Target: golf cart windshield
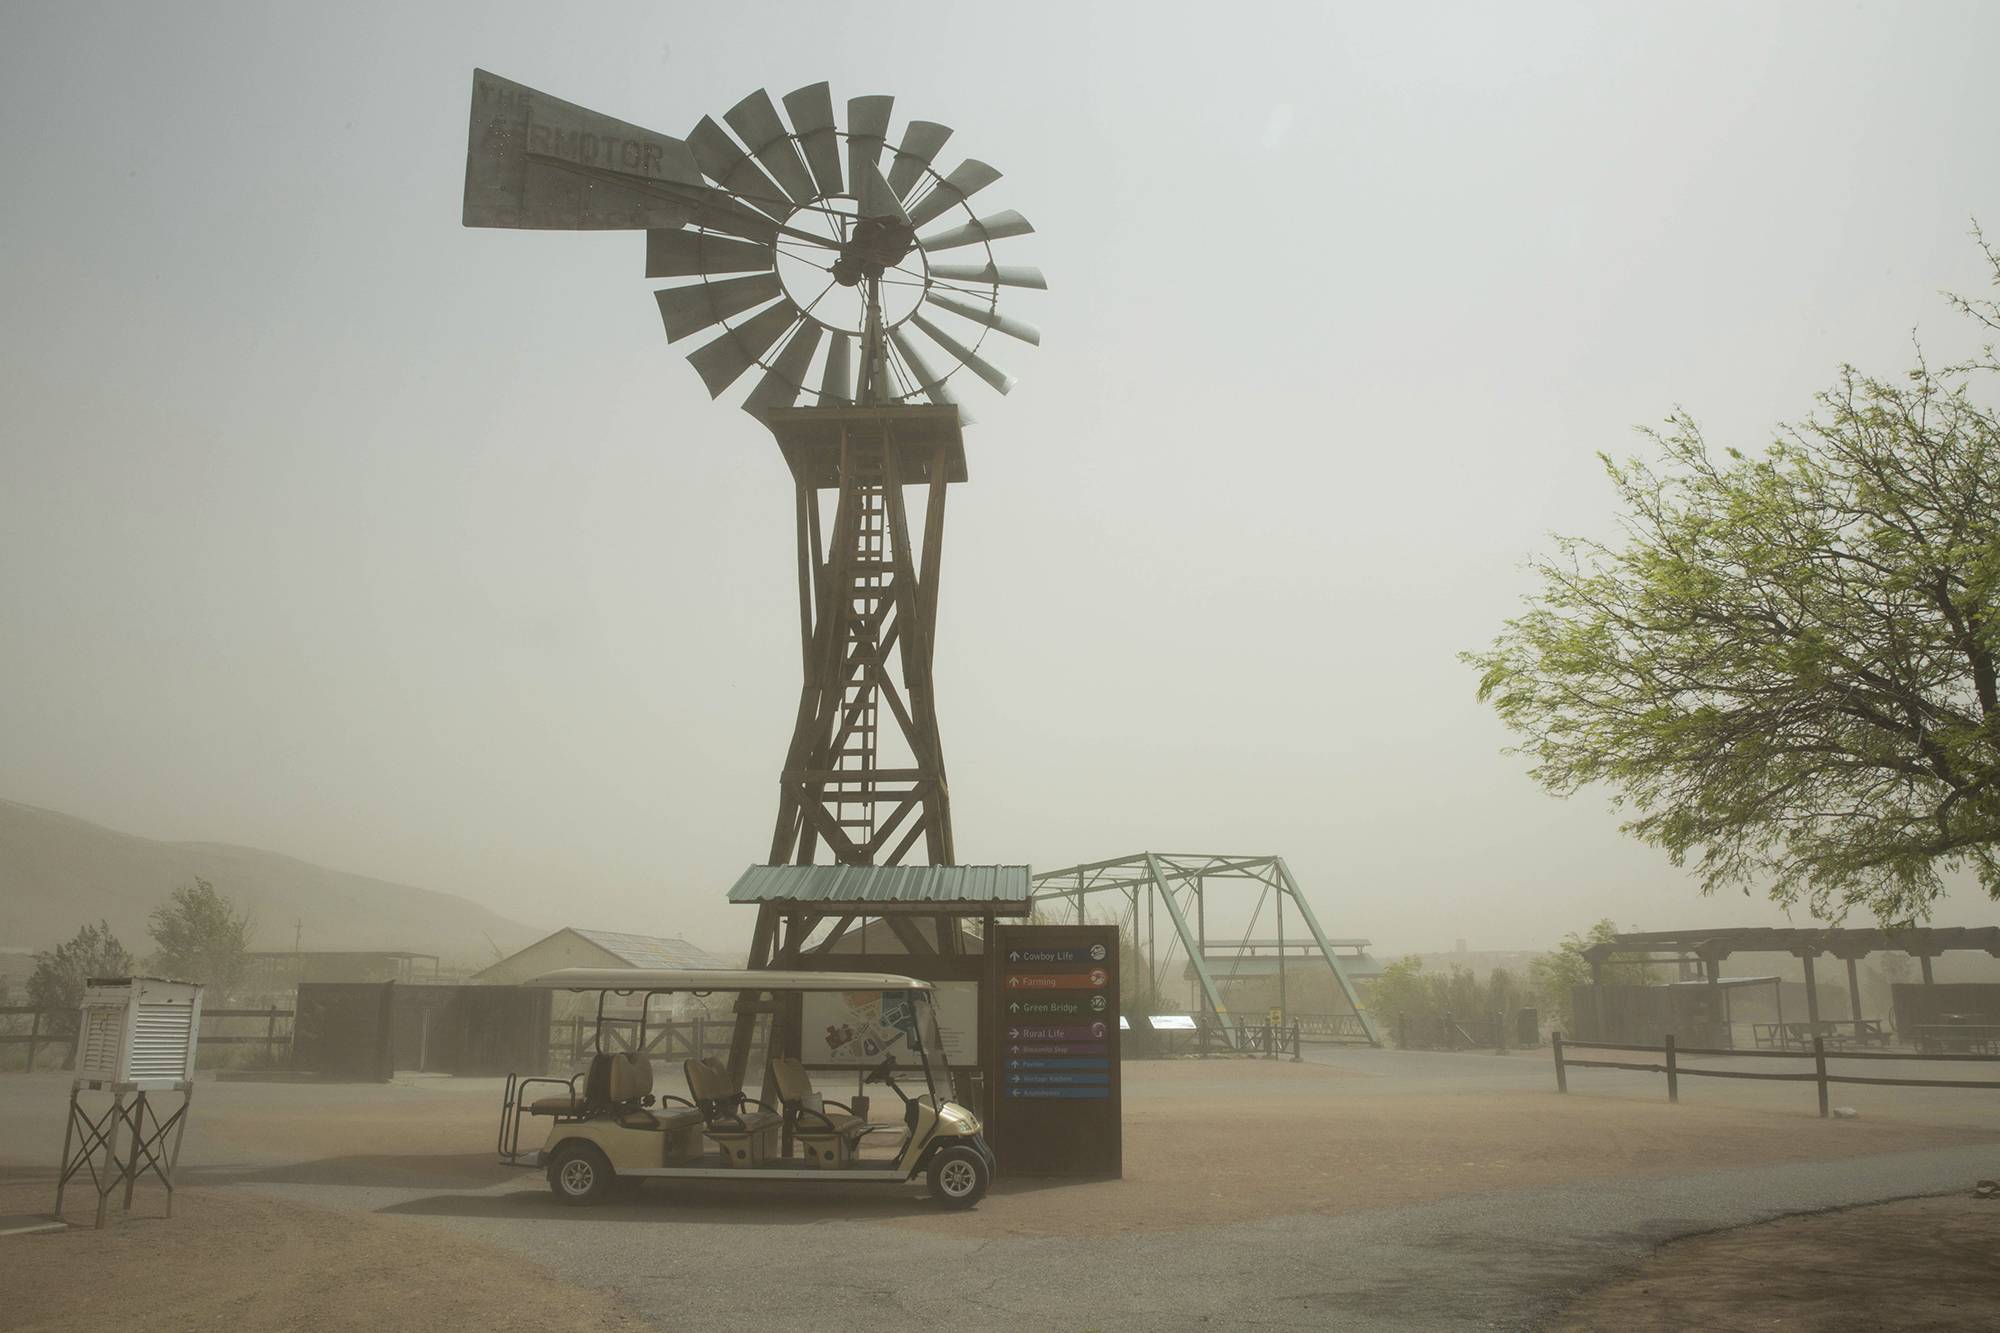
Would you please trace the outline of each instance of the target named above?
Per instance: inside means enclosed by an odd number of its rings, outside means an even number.
[[[934,1097],[941,1101],[955,1098],[955,1092],[942,1038],[938,1027],[932,995],[928,992],[911,992],[910,997],[916,1017],[917,1054]]]

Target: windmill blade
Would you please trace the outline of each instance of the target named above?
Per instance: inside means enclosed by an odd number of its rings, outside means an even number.
[[[632,229],[676,227],[688,220],[691,204],[663,186],[701,184],[700,173],[686,142],[600,114],[482,70],[475,70],[469,123],[462,219],[465,226],[534,229]]]
[[[775,251],[768,245],[751,243],[699,231],[654,229],[648,231],[645,276],[649,278],[679,277],[766,271],[775,267]]]
[[[974,418],[958,401],[948,388],[943,378],[934,374],[920,353],[899,326],[890,331],[890,341],[909,367],[926,397],[934,404],[956,407],[961,425],[973,424]]]
[[[767,90],[758,89],[725,113],[724,119],[744,143],[750,146],[756,158],[795,203],[809,203],[817,197],[812,180]]]
[[[1046,290],[1046,280],[1040,269],[1032,266],[1000,266],[989,262],[983,265],[939,264],[930,266],[929,271],[933,277],[956,281],[965,281]]]
[[[981,242],[1033,233],[1033,227],[1019,212],[1006,210],[918,240],[917,245],[926,252],[938,252]]]
[[[828,83],[822,82],[793,91],[782,100],[800,141],[802,150],[821,196],[837,196],[844,192],[836,128]]]
[[[658,291],[656,295],[668,339],[671,343],[783,294],[782,282],[775,272],[711,281]]]
[[[848,120],[848,176],[851,188],[858,190],[861,164],[877,165],[885,141],[894,101],[893,97],[884,94],[850,98],[847,104]]]
[[[858,199],[858,209],[861,216],[873,218],[892,218],[907,225],[911,219],[873,161],[863,159],[854,164],[852,175]]]
[[[896,345],[896,354],[902,355],[902,362],[910,367],[910,374],[916,377],[916,385],[928,394],[934,394],[944,383],[944,377],[930,367],[930,363],[910,340],[910,335],[902,330],[902,324],[897,324],[888,331],[888,339]]]
[[[1001,172],[982,162],[967,158],[911,208],[910,215],[913,225],[921,226],[1001,178]]]
[[[899,199],[906,198],[935,158],[936,154],[954,132],[950,127],[927,121],[911,121],[906,127],[902,142],[896,150],[895,159],[887,176],[888,183]]]
[[[704,117],[690,134],[687,141],[701,169],[710,179],[751,206],[781,222],[791,213],[791,207],[784,192],[713,118]]]
[[[763,421],[770,409],[792,407],[802,391],[808,367],[822,337],[821,325],[810,319],[804,319],[748,396],[743,405],[745,411]]]
[[[982,358],[972,349],[924,317],[920,310],[911,314],[910,321],[925,332],[932,340],[1003,395],[1007,394],[1016,382],[1014,378]]]
[[[688,359],[701,376],[712,397],[717,397],[747,370],[799,320],[801,311],[788,299],[783,299],[690,353]]]
[[[841,332],[834,332],[829,343],[819,394],[822,405],[837,403],[852,403],[854,398],[854,385],[851,358],[853,335]]]
[[[1038,329],[1022,321],[999,314],[996,310],[959,299],[933,290],[925,296],[926,301],[993,329],[1034,345],[1040,345],[1041,336]]]

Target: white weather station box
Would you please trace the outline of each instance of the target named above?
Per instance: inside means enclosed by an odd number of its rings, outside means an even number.
[[[89,980],[83,1000],[75,1076],[77,1080],[158,1090],[180,1086],[193,1078],[200,1021],[202,985],[149,977]]]

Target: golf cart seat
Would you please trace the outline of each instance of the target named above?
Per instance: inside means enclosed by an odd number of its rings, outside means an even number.
[[[573,1086],[567,1093],[535,1099],[528,1107],[530,1115],[581,1116],[591,1108],[609,1104],[611,1069],[615,1056],[608,1054],[596,1054],[593,1058],[584,1077],[582,1089],[578,1090]]]
[[[772,1073],[778,1088],[786,1127],[806,1150],[814,1165],[825,1167],[846,1166],[854,1159],[860,1138],[869,1131],[870,1123],[845,1104],[818,1096],[802,1063],[793,1057],[780,1057],[771,1062]]]
[[[652,1107],[653,1068],[647,1059],[632,1053],[600,1054],[594,1056],[580,1091],[538,1099],[529,1105],[530,1114],[578,1117],[606,1116],[629,1128],[674,1128],[699,1122],[701,1113],[691,1107],[679,1110]]]
[[[696,1124],[702,1120],[701,1112],[690,1106],[675,1110],[656,1104],[652,1095],[653,1072],[650,1060],[636,1053],[619,1053],[610,1057],[609,1090],[610,1109],[620,1125],[630,1128],[656,1128],[673,1129]]]
[[[717,1145],[726,1160],[733,1166],[760,1166],[770,1159],[784,1118],[757,1100],[748,1098],[723,1067],[712,1058],[685,1060],[684,1068],[693,1102],[702,1120],[706,1136]]]

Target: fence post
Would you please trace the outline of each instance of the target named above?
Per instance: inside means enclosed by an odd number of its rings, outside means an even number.
[[[1293,1062],[1302,1062],[1301,1028],[1296,1018],[1291,1029],[1292,1051]]]
[[[275,1059],[275,1034],[278,1010],[274,1006],[267,1011],[267,1024],[265,1062],[269,1066]]]
[[[1559,1030],[1551,1033],[1551,1042],[1558,1093],[1567,1093],[1566,1073],[1564,1064],[1563,1037]]]
[[[1507,1051],[1507,1040],[1504,1010],[1495,1010],[1493,1016],[1497,1053],[1504,1055]]]
[[[1826,1119],[1829,1115],[1829,1086],[1827,1078],[1824,1038],[1816,1034],[1813,1039],[1814,1061],[1818,1094],[1819,1116]]]
[[[1664,1036],[1663,1043],[1668,1094],[1670,1103],[1678,1104],[1678,1077],[1676,1047],[1676,1040],[1674,1034],[1669,1033]]]
[[[42,1012],[38,1007],[32,1015],[31,1028],[27,1046],[26,1072],[33,1072],[35,1055],[38,1049]]]

